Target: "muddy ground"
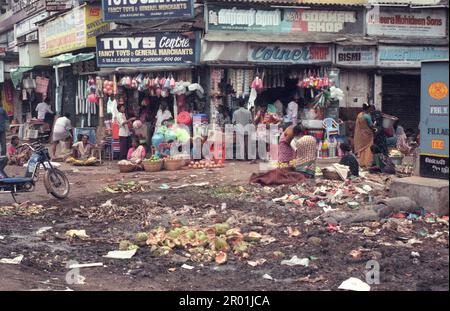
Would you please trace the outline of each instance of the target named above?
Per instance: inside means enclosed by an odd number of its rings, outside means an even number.
[[[44,207],[25,205],[21,208],[3,208],[13,203],[9,196],[0,194],[0,258],[12,258],[23,254],[23,261],[17,265],[0,263],[0,290],[283,290],[337,290],[340,284],[351,276],[366,281],[366,263],[372,259],[379,263],[381,284],[371,284],[371,290],[449,290],[449,272],[448,224],[438,222],[428,223],[423,220],[387,219],[381,221],[343,226],[336,232],[327,229],[327,225],[319,217],[324,211],[318,206],[302,207],[289,203],[273,202],[272,199],[295,191],[293,186],[265,187],[248,185],[248,179],[256,166],[237,162],[227,164],[226,168],[212,171],[194,170],[172,172],[119,174],[113,164],[97,168],[81,168],[61,167],[69,176],[72,189],[70,197],[62,202],[49,198],[40,182],[35,192],[18,197],[21,202],[29,200]],[[249,251],[249,258],[243,259],[230,253],[226,264],[218,265],[214,262],[203,263],[187,261],[181,249],[162,256],[151,251],[149,247],[141,247],[131,259],[120,260],[103,258],[109,251],[117,250],[120,240],[132,239],[136,232],[148,231],[158,226],[170,227],[175,218],[183,224],[205,226],[226,222],[244,232],[255,231],[276,241],[252,242]],[[129,180],[143,181],[144,192],[112,194],[100,191],[106,185]],[[68,261],[83,263],[104,263],[103,267],[80,268],[79,274],[85,277],[84,284],[72,284],[66,280],[74,271],[65,267]],[[309,267],[280,265],[282,260],[295,256],[310,259]],[[84,229],[89,237],[85,239],[64,237],[65,232],[72,229]],[[264,264],[253,267],[247,262],[265,258]],[[299,235],[289,236],[287,227],[298,229]],[[47,226],[52,228],[39,235],[35,231]],[[112,200],[113,207],[101,207],[107,200]],[[349,253],[359,249],[360,256],[353,257]],[[192,270],[181,268],[183,264],[194,266]],[[171,189],[161,189],[161,184],[167,184]],[[419,257],[411,256],[412,251],[419,253]],[[418,234],[426,229],[427,235]]]

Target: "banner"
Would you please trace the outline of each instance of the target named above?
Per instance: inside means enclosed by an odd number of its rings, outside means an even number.
[[[418,10],[403,10],[397,9],[388,11],[383,8],[376,7],[367,12],[367,31],[368,35],[388,36],[400,37],[398,36],[409,37],[446,37],[446,32],[447,16],[445,10],[432,10],[428,9]]]
[[[336,46],[336,64],[341,65],[364,66],[376,66],[376,48],[372,46]]]
[[[330,46],[322,45],[273,45],[267,46],[260,45],[256,46],[250,46],[248,53],[248,62],[275,63],[303,64],[324,63],[331,63],[332,59],[332,52]]]
[[[104,21],[134,20],[141,19],[157,19],[180,18],[190,18],[194,16],[194,9],[193,0],[102,0],[103,16]]]
[[[145,34],[129,36],[108,34],[103,36],[97,37],[97,63],[98,67],[119,67],[153,65],[173,65],[188,64],[193,65],[198,62],[199,54],[199,50],[197,45],[199,42],[197,33],[194,38],[177,33],[149,33]]]
[[[233,7],[233,8],[224,8],[210,4],[208,7],[208,31],[257,32],[284,33],[331,33],[362,34],[364,21],[362,10],[335,10],[331,11],[327,10],[295,9],[255,9],[251,8],[245,9]]]
[[[428,60],[441,60],[449,58],[449,51],[448,47],[421,47],[399,46],[379,46],[378,51],[377,64],[381,67],[396,67],[419,68],[421,67],[421,61]]]
[[[105,24],[101,19],[101,8],[96,6],[84,6],[82,7],[77,7],[65,14],[58,17],[39,27],[39,37],[40,53],[42,57],[48,57],[88,47],[95,47],[96,42],[95,37],[109,29],[109,24]]]

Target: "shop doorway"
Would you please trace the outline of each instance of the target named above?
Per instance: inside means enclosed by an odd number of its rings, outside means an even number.
[[[404,130],[411,129],[417,134],[420,120],[420,75],[384,75],[382,82],[382,112],[398,117],[400,121],[400,125],[404,127]]]

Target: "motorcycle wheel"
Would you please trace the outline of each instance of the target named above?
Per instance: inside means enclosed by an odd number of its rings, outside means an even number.
[[[46,171],[44,177],[44,184],[48,192],[56,198],[59,199],[65,199],[69,195],[70,189],[69,181],[66,175],[61,171],[55,168],[54,169]]]

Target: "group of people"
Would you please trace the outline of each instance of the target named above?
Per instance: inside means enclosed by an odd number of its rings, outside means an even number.
[[[407,137],[403,128],[399,124],[399,119],[395,120],[393,126],[394,131],[392,136],[388,137],[383,126],[383,116],[381,112],[376,110],[374,105],[363,104],[362,111],[358,115],[356,120],[354,140],[354,149],[359,161],[359,166],[366,168],[373,173],[380,173],[395,174],[395,166],[389,157],[388,147],[394,147],[404,154],[409,154],[411,149],[407,142]]]

